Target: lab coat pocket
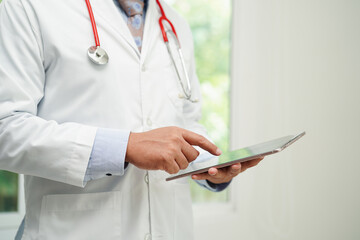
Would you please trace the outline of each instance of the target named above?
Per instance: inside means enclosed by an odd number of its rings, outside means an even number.
[[[121,216],[120,208],[122,200],[122,195],[118,192],[106,192],[104,193],[74,194],[48,195],[43,197],[40,218],[39,232],[40,238],[38,239],[50,239],[54,240],[59,239],[75,240],[88,239],[121,239]]]
[[[169,91],[168,92],[168,96],[172,104],[175,109],[176,110],[177,110],[179,114],[182,114],[183,112],[184,103],[185,99],[182,95],[182,93],[178,90],[171,90]]]

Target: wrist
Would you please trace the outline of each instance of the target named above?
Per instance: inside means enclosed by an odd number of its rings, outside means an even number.
[[[136,140],[139,134],[139,133],[130,132],[129,137],[126,153],[125,158],[125,162],[130,163],[132,162],[133,158],[133,153],[135,152],[134,147],[136,144]]]

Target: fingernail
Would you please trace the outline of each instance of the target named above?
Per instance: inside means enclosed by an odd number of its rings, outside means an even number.
[[[241,165],[233,165],[232,168],[236,170],[237,170],[241,169]]]
[[[195,180],[199,178],[195,175],[193,175],[192,178],[193,179]]]
[[[222,151],[218,148],[217,147],[216,154],[217,155],[221,155],[222,153]]]
[[[214,176],[216,175],[216,171],[210,171],[209,169],[208,173],[209,175]]]

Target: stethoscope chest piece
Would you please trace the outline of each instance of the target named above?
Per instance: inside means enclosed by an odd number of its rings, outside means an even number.
[[[108,63],[109,59],[108,55],[104,49],[103,49],[99,46],[91,46],[88,50],[88,56],[93,63],[100,65],[104,65]]]

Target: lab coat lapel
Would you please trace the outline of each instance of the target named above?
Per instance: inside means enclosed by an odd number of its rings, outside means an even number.
[[[95,17],[95,22],[97,19],[105,21],[106,26],[111,28],[123,38],[126,42],[132,49],[132,52],[136,53],[137,58],[140,58],[140,53],[137,47],[129,29],[121,15],[120,11],[112,0],[91,0],[93,7],[92,7]],[[99,30],[98,28],[100,41],[101,42],[100,28]],[[99,23],[100,25],[100,20]]]
[[[143,37],[143,45],[141,55],[141,63],[144,63],[146,59],[147,54],[148,55],[152,48],[152,46],[157,37],[161,37],[160,34],[160,29],[158,21],[160,15],[159,15],[157,3],[153,0],[148,0],[148,5],[145,22]]]

